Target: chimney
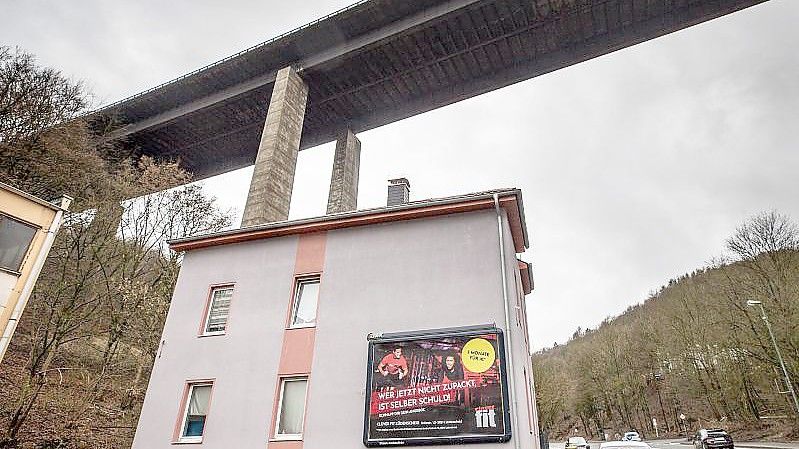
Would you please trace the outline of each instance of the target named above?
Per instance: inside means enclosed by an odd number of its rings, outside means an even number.
[[[405,178],[399,178],[395,179],[390,179],[388,188],[387,205],[388,207],[395,206],[407,203],[409,200],[410,182]]]

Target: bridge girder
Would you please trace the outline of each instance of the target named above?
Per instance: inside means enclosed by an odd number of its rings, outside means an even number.
[[[296,65],[310,89],[302,133],[301,150],[333,140],[345,129],[362,132],[652,39],[768,0],[416,0],[412,2],[373,0],[358,4],[162,86],[106,107],[96,113],[113,115],[128,125],[116,132],[143,153],[160,158],[179,158],[184,167],[200,179],[253,164],[277,70],[288,65]]]

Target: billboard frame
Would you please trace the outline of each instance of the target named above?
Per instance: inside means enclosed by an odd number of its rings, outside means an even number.
[[[405,332],[390,333],[368,336],[367,373],[365,390],[363,432],[363,444],[367,447],[441,445],[450,445],[480,443],[503,443],[509,441],[512,436],[510,405],[510,397],[508,387],[506,361],[508,354],[506,353],[504,331],[494,325],[480,325],[449,328],[429,329]],[[502,412],[504,428],[504,433],[500,435],[489,435],[441,436],[401,438],[369,439],[372,382],[374,377],[375,345],[380,344],[400,342],[407,342],[422,339],[477,336],[496,333],[497,339],[498,353],[500,362],[499,367],[503,408]]]

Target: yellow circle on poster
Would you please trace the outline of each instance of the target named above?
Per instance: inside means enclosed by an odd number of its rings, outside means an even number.
[[[468,341],[464,346],[461,353],[462,363],[465,368],[474,373],[483,373],[493,366],[495,361],[495,351],[493,345],[485,339],[481,338],[475,338]]]

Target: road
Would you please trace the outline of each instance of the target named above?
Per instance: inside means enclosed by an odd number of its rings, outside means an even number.
[[[735,442],[735,449],[799,449],[799,442],[776,442],[754,441],[750,442]],[[646,441],[653,449],[689,449],[693,448],[693,444],[687,441],[684,439],[673,439],[651,440]],[[550,449],[564,449],[565,443],[563,442],[550,441]],[[591,449],[599,449],[601,441],[589,441]]]
[[[777,442],[755,441],[735,441],[735,449],[799,449],[799,442]],[[693,447],[693,444],[683,439],[672,439],[670,440],[661,440],[647,441],[654,449],[688,449]]]

